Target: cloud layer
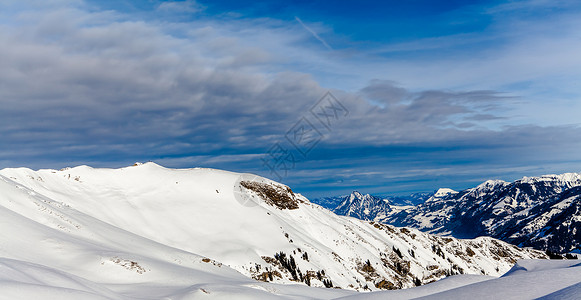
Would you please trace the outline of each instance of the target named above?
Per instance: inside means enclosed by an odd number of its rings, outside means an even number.
[[[344,192],[356,188],[367,188],[371,191],[397,193],[430,189],[445,185],[460,188],[487,177],[510,177],[548,172],[581,171],[581,161],[574,151],[580,144],[581,130],[575,125],[554,124],[549,126],[514,120],[518,107],[528,99],[498,90],[434,88],[425,89],[407,88],[394,81],[370,77],[356,89],[343,88],[318,79],[334,70],[341,72],[357,61],[346,58],[346,52],[317,48],[310,43],[312,26],[303,22],[231,17],[187,19],[141,18],[115,11],[96,9],[84,2],[59,1],[55,2],[5,3],[1,10],[0,46],[0,164],[4,167],[19,166],[60,168],[68,165],[123,166],[139,160],[154,160],[172,167],[204,166],[270,175],[260,159],[277,141],[294,151],[283,136],[302,118],[310,116],[309,110],[329,89],[350,113],[330,128],[318,127],[323,136],[321,142],[288,173],[283,180],[309,195]],[[181,13],[200,14],[205,6],[194,2],[166,2],[156,7],[156,15]],[[428,64],[425,69],[431,73],[442,67]],[[344,65],[333,61],[346,59]]]

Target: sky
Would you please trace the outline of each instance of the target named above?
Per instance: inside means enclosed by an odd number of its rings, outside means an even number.
[[[577,1],[306,1],[243,1],[75,0],[3,0],[0,9],[0,167],[59,168],[81,165],[114,168],[150,161],[172,168],[203,167],[258,174],[287,184],[309,198],[345,194],[353,190],[374,194],[399,195],[447,187],[459,190],[473,187],[488,179],[514,180],[526,176],[581,171],[581,31],[581,4]]]

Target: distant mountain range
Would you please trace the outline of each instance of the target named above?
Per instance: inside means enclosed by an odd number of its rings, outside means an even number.
[[[388,205],[407,206],[412,206],[420,204],[424,202],[432,196],[434,195],[434,192],[421,192],[403,196],[381,195],[377,195],[363,194],[357,191],[353,191],[350,195],[346,195],[325,197],[315,198],[310,201],[333,211],[345,202],[363,200],[363,198],[368,198],[374,202],[385,202],[390,204]],[[344,214],[339,213],[340,215]]]
[[[412,206],[398,206],[388,201],[380,202],[376,197],[355,192],[347,197],[337,197],[343,200],[335,207],[328,207],[335,213],[388,224],[413,227],[425,232],[462,238],[474,238],[480,236],[490,236],[520,246],[527,246],[562,253],[581,249],[581,174],[572,173],[557,175],[547,175],[539,177],[526,177],[513,182],[507,182],[499,180],[489,180],[473,188],[458,192],[447,189],[441,189],[431,195],[425,202]]]
[[[432,192],[413,193],[407,196],[377,196],[369,194],[365,194],[355,191],[348,195],[325,197],[312,199],[311,202],[322,206],[330,210],[339,215],[354,217],[362,220],[383,222],[387,218],[393,213],[409,206],[414,206],[423,203],[429,199],[435,197],[442,197],[452,193],[458,193],[449,189],[439,189],[438,191]]]

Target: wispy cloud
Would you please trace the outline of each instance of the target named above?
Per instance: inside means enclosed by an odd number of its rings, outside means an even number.
[[[202,11],[206,8],[204,5],[202,5],[196,1],[192,0],[188,0],[184,1],[169,1],[160,3],[157,7],[157,10],[162,12],[179,13],[194,13]]]
[[[304,23],[299,17],[295,16],[295,20],[306,30],[311,33],[313,37],[322,43],[327,49],[332,50],[333,50],[331,46],[322,38],[313,30],[305,24]]]

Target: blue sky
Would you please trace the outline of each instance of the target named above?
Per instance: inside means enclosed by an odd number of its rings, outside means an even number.
[[[446,187],[465,189],[491,178],[508,180],[551,173],[580,172],[581,114],[581,4],[576,1],[260,1],[250,4],[239,1],[93,1],[89,0],[7,1],[0,3],[0,136],[0,167],[59,168],[84,164],[99,167],[124,167],[136,161],[153,161],[168,167],[207,167],[254,173],[282,181],[308,197],[343,194],[355,189],[369,193],[400,194]],[[321,103],[342,108],[324,125],[313,112],[324,107]],[[330,91],[334,98],[317,102]]]

